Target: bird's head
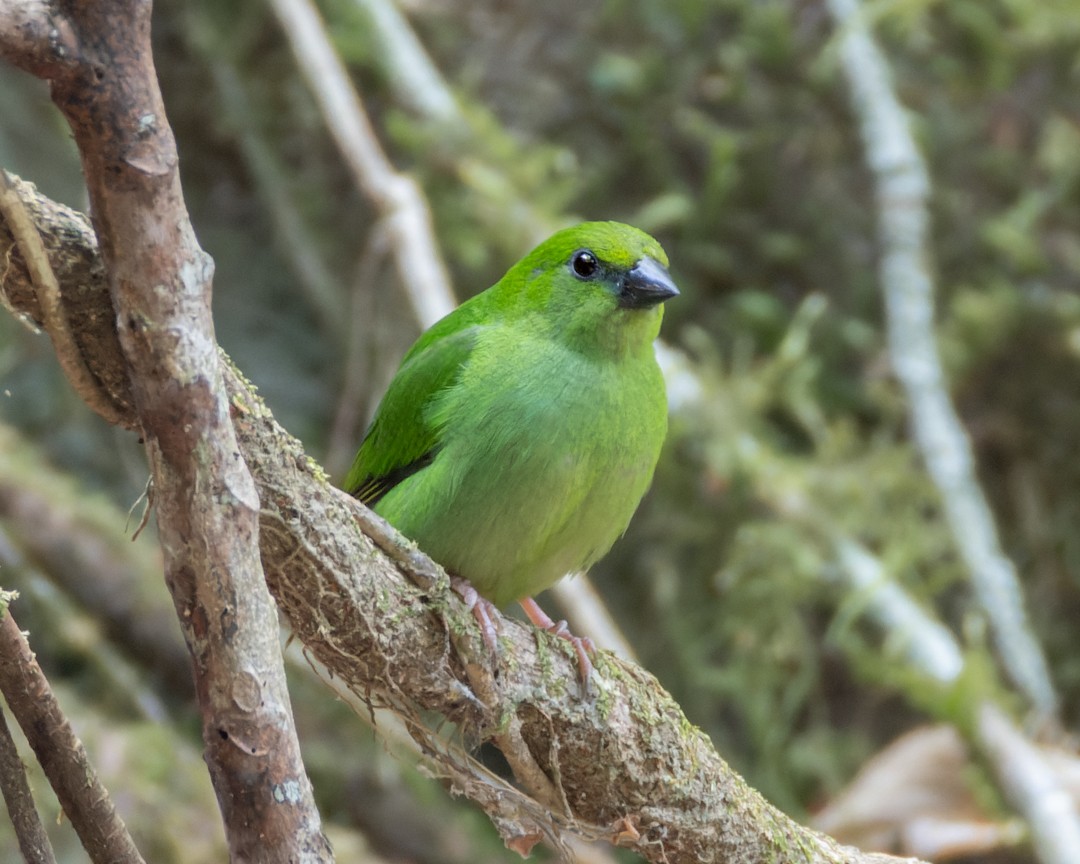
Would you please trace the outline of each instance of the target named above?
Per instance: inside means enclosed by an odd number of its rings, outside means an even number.
[[[537,314],[551,327],[554,334],[582,350],[648,347],[659,331],[664,301],[680,294],[667,270],[668,258],[659,243],[647,234],[631,226],[615,222],[589,222],[559,231],[519,262],[513,274],[521,292],[518,296],[530,314]]]

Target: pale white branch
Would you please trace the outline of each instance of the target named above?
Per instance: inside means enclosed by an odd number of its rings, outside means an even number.
[[[360,188],[368,196],[385,222],[392,241],[393,256],[399,277],[415,307],[431,311],[434,319],[422,322],[426,327],[452,310],[455,303],[447,275],[434,241],[430,212],[422,192],[412,178],[397,171],[383,151],[356,91],[327,33],[317,10],[306,0],[270,0],[304,76],[316,99],[328,128]]]
[[[1062,783],[1061,774],[1048,764],[1045,754],[1028,739],[996,705],[983,704],[978,715],[977,734],[983,749],[989,756],[1000,783],[1013,805],[1024,817],[1031,831],[1033,844],[1041,864],[1076,864],[1080,859],[1080,821],[1077,816],[1077,802]]]
[[[837,25],[841,61],[864,142],[865,156],[875,178],[882,252],[880,275],[886,303],[890,357],[896,373],[908,396],[914,435],[931,476],[940,493],[951,529],[979,600],[988,617],[1000,657],[1009,676],[1042,717],[1054,717],[1059,703],[1041,650],[1027,617],[1016,568],[1002,550],[990,507],[976,478],[971,444],[951,402],[933,331],[933,281],[929,271],[928,215],[926,201],[929,189],[927,170],[890,80],[889,70],[864,21],[857,0],[828,0],[828,7]]]

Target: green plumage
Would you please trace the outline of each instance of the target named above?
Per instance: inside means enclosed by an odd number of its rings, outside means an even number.
[[[666,272],[667,257],[657,242],[641,231],[618,223],[586,223],[557,233],[516,264],[498,283],[465,303],[425,332],[406,355],[380,406],[344,485],[455,575],[468,579],[480,594],[498,605],[539,593],[567,573],[586,569],[605,553],[625,529],[651,480],[667,427],[666,392],[653,347],[662,319],[662,301],[678,293]]]

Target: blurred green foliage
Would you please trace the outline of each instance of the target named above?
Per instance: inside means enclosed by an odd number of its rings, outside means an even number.
[[[994,686],[993,665],[937,499],[908,436],[907,408],[885,355],[872,190],[837,63],[835,36],[822,3],[809,0],[502,0],[410,0],[411,20],[458,101],[454,119],[427,117],[406,106],[358,4],[331,0],[320,6],[394,163],[418,176],[430,200],[441,247],[461,298],[483,289],[547,229],[580,217],[628,220],[656,234],[667,248],[684,295],[669,307],[664,337],[687,353],[703,398],[677,412],[654,488],[625,538],[594,575],[642,659],[753,785],[795,815],[828,798],[883,743],[926,716],[957,718],[963,710],[902,673],[836,580],[828,532],[841,532],[877,554],[892,577],[961,636],[980,670],[972,692]],[[1080,660],[1073,623],[1080,618],[1080,115],[1080,20],[1070,2],[878,0],[867,5],[930,167],[939,336],[954,392],[1010,555],[1023,575],[1028,603],[1071,723],[1080,718]],[[215,306],[219,338],[290,430],[340,470],[342,442],[332,440],[351,325],[365,334],[368,389],[347,395],[368,410],[417,329],[377,240],[379,225],[341,162],[266,3],[161,0],[156,7],[157,65],[180,148],[185,189],[199,236],[216,261]],[[66,389],[44,341],[0,317],[0,416],[45,447],[54,461],[128,506],[143,485],[136,443],[101,427]],[[75,157],[38,84],[0,66],[0,161],[65,201],[79,202]]]

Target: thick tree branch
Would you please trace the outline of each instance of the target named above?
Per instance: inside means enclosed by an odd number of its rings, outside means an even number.
[[[258,564],[258,499],[251,477],[238,455],[219,368],[209,302],[212,264],[196,243],[181,195],[174,140],[164,112],[150,49],[150,3],[129,0],[116,3],[28,4],[0,9],[4,57],[50,81],[52,97],[71,127],[80,152],[111,302],[100,311],[118,324],[117,335],[136,413],[129,424],[141,430],[151,463],[166,576],[191,655],[202,714],[206,755],[234,860],[321,861],[331,858],[299,753],[277,639],[276,614]],[[39,296],[40,312],[50,305]]]
[[[885,862],[897,859],[849,850],[792,822],[761,799],[724,762],[649,674],[603,653],[597,661],[595,700],[582,701],[575,686],[576,662],[558,641],[511,620],[501,621],[501,654],[494,671],[497,688],[484,703],[475,693],[467,670],[469,646],[486,663],[472,620],[437,568],[395,533],[364,515],[368,530],[379,537],[385,554],[358,528],[359,505],[332,487],[293,437],[280,428],[243,378],[227,364],[223,371],[240,452],[253,474],[261,502],[259,544],[269,588],[309,651],[356,694],[396,708],[459,791],[478,801],[511,840],[569,829],[634,847],[650,861],[747,863],[754,862]],[[418,717],[431,710],[460,724],[469,741],[490,736],[513,721],[527,752],[561,791],[570,812],[554,814],[503,786],[434,737]],[[94,238],[84,220],[38,197],[30,212],[44,216],[38,227],[65,225],[64,236],[79,249],[52,261],[65,296],[109,304],[101,271],[65,265],[94,257]],[[89,326],[85,333],[72,326],[89,366],[101,380],[114,380],[124,363],[116,340]],[[0,279],[0,289],[13,309],[33,317],[36,303],[24,270],[17,262]],[[7,236],[0,225],[0,261],[6,253]],[[28,184],[18,184],[24,197],[36,195]]]

